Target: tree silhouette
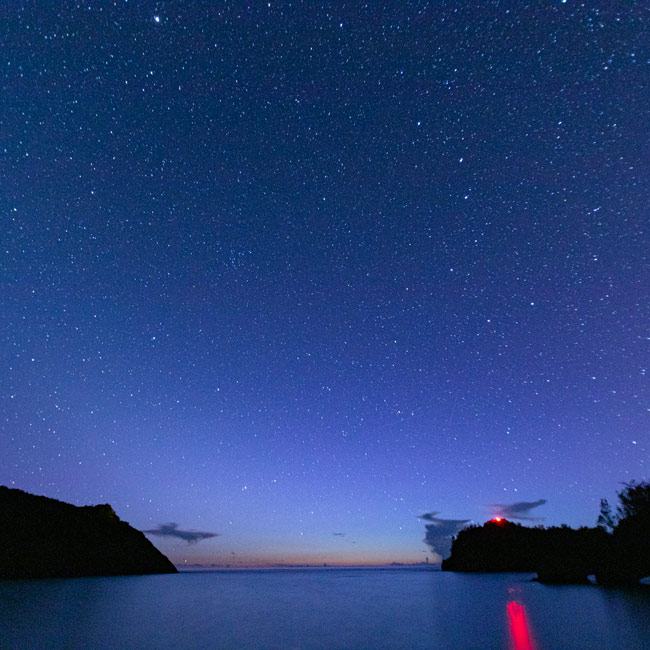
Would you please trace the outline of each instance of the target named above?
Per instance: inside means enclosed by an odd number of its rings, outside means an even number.
[[[650,482],[640,482],[632,481],[625,484],[625,489],[618,492],[619,504],[617,511],[619,522],[628,519],[646,519],[650,518]]]
[[[599,527],[604,529],[608,532],[612,532],[616,525],[617,521],[608,502],[608,500],[604,498],[600,500],[600,513],[597,522]]]
[[[599,525],[613,524],[613,529],[605,559],[596,573],[598,582],[605,584],[636,584],[642,577],[650,575],[650,482],[640,482],[633,481],[624,484],[624,488],[617,494],[619,502],[616,516],[613,516],[606,500],[601,500],[601,514],[598,520]]]

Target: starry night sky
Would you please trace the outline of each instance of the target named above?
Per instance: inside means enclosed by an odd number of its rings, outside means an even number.
[[[120,517],[143,531],[174,521],[177,530],[219,533],[192,545],[175,536],[150,538],[176,562],[418,562],[425,558],[423,513],[481,523],[499,505],[548,499],[533,511],[548,524],[595,525],[600,497],[614,498],[621,481],[649,478],[649,413],[650,9],[643,3],[424,1],[376,2],[151,2],[9,2],[0,7],[0,165],[1,271],[0,483],[82,505],[110,502]]]

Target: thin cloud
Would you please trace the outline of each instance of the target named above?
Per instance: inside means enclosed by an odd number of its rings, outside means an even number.
[[[436,517],[439,513],[436,511],[420,515],[419,518],[430,523],[425,525],[426,532],[424,542],[431,548],[433,552],[439,555],[443,558],[448,556],[451,551],[452,538],[472,520],[455,520]]]
[[[516,502],[512,504],[492,504],[490,507],[496,511],[500,515],[508,519],[513,519],[531,521],[538,521],[543,519],[543,517],[539,517],[531,516],[531,510],[532,510],[547,503],[547,499],[539,499],[538,501],[530,502]]]
[[[169,523],[165,524],[160,524],[157,528],[141,531],[145,534],[164,537],[175,537],[181,539],[189,544],[195,544],[202,540],[216,537],[220,534],[209,532],[180,530],[177,523]]]

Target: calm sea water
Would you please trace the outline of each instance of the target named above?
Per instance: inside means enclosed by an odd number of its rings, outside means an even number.
[[[528,574],[469,575],[420,570],[340,569],[336,570],[237,571],[182,573],[178,575],[29,581],[0,581],[0,649],[150,649],[419,649],[606,650],[650,648],[650,587],[628,591],[589,586],[546,586],[531,582]]]

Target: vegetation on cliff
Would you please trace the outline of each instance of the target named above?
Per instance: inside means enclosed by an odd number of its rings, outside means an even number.
[[[102,505],[79,507],[56,500],[0,486],[0,578],[23,578],[97,576],[161,573],[176,573],[176,568],[143,534],[118,518],[110,505]]]

